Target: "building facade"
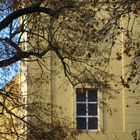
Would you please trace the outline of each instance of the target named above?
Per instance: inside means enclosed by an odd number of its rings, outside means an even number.
[[[95,80],[92,84],[88,82],[83,85],[79,83],[75,86],[73,86],[66,76],[65,76],[61,62],[57,55],[53,52],[48,53],[45,57],[44,61],[40,60],[45,67],[39,67],[37,60],[31,63],[23,64],[22,68],[26,68],[21,72],[21,79],[24,79],[23,89],[23,93],[27,95],[26,100],[27,104],[38,103],[42,103],[44,108],[51,112],[51,116],[43,114],[39,109],[33,108],[35,109],[31,110],[30,106],[26,113],[29,114],[35,113],[42,120],[47,123],[48,122],[51,124],[56,123],[55,119],[56,115],[61,121],[64,120],[68,123],[72,133],[75,133],[75,137],[79,140],[125,140],[140,140],[140,107],[139,84],[135,85],[136,81],[130,83],[130,79],[126,76],[129,72],[129,68],[128,66],[132,60],[128,53],[134,54],[124,47],[124,43],[126,39],[126,32],[122,31],[118,37],[116,43],[113,48],[111,52],[110,58],[118,56],[116,59],[112,59],[108,65],[107,71],[114,76],[109,82],[112,90],[106,93],[96,86]],[[138,38],[139,32],[139,19],[135,22],[133,34],[134,34],[133,39],[134,40]],[[122,28],[126,27],[128,17],[121,17],[120,24]],[[69,134],[65,139],[71,140],[74,138]],[[39,139],[47,139],[44,133],[44,136]],[[135,14],[130,14],[132,20]],[[61,135],[56,139],[62,139]],[[100,45],[104,46],[105,42]],[[133,24],[131,20],[129,24]],[[33,124],[33,120],[28,120],[31,121]],[[128,83],[125,82],[126,79]],[[115,79],[115,82],[112,80]],[[36,138],[39,136],[35,136]]]

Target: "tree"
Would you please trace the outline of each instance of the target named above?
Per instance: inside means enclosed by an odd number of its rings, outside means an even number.
[[[17,73],[18,69],[18,63],[19,62],[15,63],[6,67],[4,67],[0,68],[0,75],[2,75],[0,82],[0,89],[5,86],[16,73]],[[8,58],[12,55],[10,51],[8,51],[8,45],[7,47],[5,46],[4,48],[3,43],[0,43],[1,55],[0,60],[3,60]],[[6,37],[5,38],[9,36],[10,27],[5,27],[7,28],[4,28],[1,32],[0,36],[2,37]],[[8,10],[0,11],[0,15],[1,15],[0,21],[9,14],[11,13],[11,10],[10,9],[6,9]],[[13,21],[14,27],[15,29],[17,25],[18,27],[18,21],[16,20]],[[2,3],[0,3],[0,7],[5,6],[5,9],[8,5],[8,3],[5,4],[5,5]],[[13,39],[16,43],[18,39],[17,37],[19,36],[15,36],[14,38],[13,36]],[[12,49],[11,47],[9,50]],[[12,70],[12,74],[11,72]]]
[[[107,1],[103,2],[98,1],[72,0],[39,0],[30,2],[25,0],[17,1],[19,0],[8,0],[10,1],[1,0],[1,4],[9,3],[7,7],[1,6],[0,10],[4,12],[5,10],[12,9],[12,12],[0,22],[0,32],[9,26],[10,30],[7,37],[4,36],[0,37],[1,43],[5,48],[2,52],[1,58],[6,54],[8,58],[0,60],[0,67],[5,67],[19,61],[27,61],[30,63],[36,61],[40,67],[42,73],[44,68],[48,69],[45,64],[47,54],[52,53],[58,58],[65,75],[74,87],[75,86],[80,83],[84,87],[86,83],[93,85],[100,89],[104,93],[108,92],[108,98],[112,98],[108,91],[113,90],[115,94],[119,92],[117,88],[112,90],[112,79],[116,87],[119,83],[126,88],[130,88],[130,83],[136,81],[135,84],[139,84],[139,67],[140,63],[139,58],[139,35],[134,36],[134,28],[135,24],[138,20],[139,10],[140,6],[139,1],[133,0],[130,1],[112,2]],[[123,54],[127,57],[131,57],[131,60],[129,64],[125,65],[128,69],[124,75],[125,76],[118,75],[120,78],[116,80],[114,74],[109,72],[108,67],[112,61],[121,61]],[[117,44],[123,44],[123,52],[119,51],[112,55],[112,53]],[[17,19],[19,19],[19,26],[15,27],[13,23]],[[120,40],[121,34],[125,34],[124,41]],[[121,20],[125,21],[126,25],[122,27]],[[26,49],[22,47],[25,43],[29,47]],[[14,36],[18,36],[18,41],[13,40]],[[5,107],[2,101],[0,106]],[[26,33],[27,37],[25,39],[24,37]],[[24,119],[19,118],[24,122]]]

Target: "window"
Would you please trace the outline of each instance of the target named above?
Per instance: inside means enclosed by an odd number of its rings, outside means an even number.
[[[97,89],[91,89],[85,88],[87,89],[82,89],[78,88],[76,91],[76,108],[77,112],[76,110],[77,124],[77,129],[80,130],[98,130],[98,100]]]

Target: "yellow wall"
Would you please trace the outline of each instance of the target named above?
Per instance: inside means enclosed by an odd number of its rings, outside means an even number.
[[[132,132],[140,129],[139,121],[140,122],[139,114],[140,116],[139,105],[137,104],[134,106],[136,100],[137,99],[133,97],[139,97],[137,93],[136,94],[130,93],[120,85],[121,86],[116,88],[120,88],[120,93],[117,95],[115,95],[115,99],[111,99],[107,100],[107,103],[112,110],[112,116],[108,111],[108,109],[105,105],[102,109],[101,107],[100,110],[102,118],[102,129],[98,132],[91,131],[87,132],[82,132],[78,137],[79,140],[93,140],[91,139],[100,140],[133,140]],[[51,56],[52,61],[50,64],[51,73],[46,73],[42,76],[50,76],[49,83],[48,83],[43,80],[44,82],[40,84],[39,82],[38,85],[34,79],[33,80],[33,86],[29,81],[28,84],[28,93],[33,93],[34,91],[37,96],[33,96],[35,97],[31,99],[29,94],[29,100],[37,100],[39,96],[44,97],[43,98],[42,102],[47,103],[48,103],[50,98],[51,105],[55,106],[53,110],[57,110],[57,107],[62,107],[62,111],[58,112],[60,118],[65,118],[71,121],[72,123],[72,127],[75,127],[75,124],[72,122],[75,122],[76,108],[76,101],[75,103],[76,97],[75,91],[74,89],[66,77],[64,76],[62,68],[59,61],[57,57],[52,53]],[[124,65],[123,59],[122,61],[116,62],[112,62],[110,66],[110,72],[115,73],[122,73],[124,69],[122,69],[122,65]],[[34,75],[39,76],[39,68],[36,68],[35,71],[31,68],[33,67],[28,66],[32,71]],[[128,104],[133,107],[126,107],[127,104]],[[119,48],[121,52],[122,51],[123,47]],[[111,84],[114,86],[114,83]],[[71,140],[71,138],[68,139]],[[118,79],[120,78],[119,76]]]
[[[124,50],[123,45],[119,40],[112,51],[111,56],[115,56],[117,52],[121,52],[123,56],[121,61],[114,60],[110,62],[108,69],[110,73],[115,74],[116,83],[110,83],[113,89],[119,89],[120,93],[114,95],[113,91],[109,91],[114,97],[114,99],[107,99],[105,100],[109,106],[112,110],[112,115],[106,106],[102,105],[101,104],[102,108],[100,108],[101,117],[101,129],[97,132],[91,131],[87,132],[83,132],[77,136],[78,140],[94,140],[92,139],[99,140],[135,140],[132,132],[140,130],[140,108],[139,101],[140,103],[139,93],[139,89],[133,89],[137,92],[135,93],[127,91],[130,89],[124,88],[120,83],[116,88],[115,84],[119,81],[121,76],[125,78],[125,73],[128,68],[124,66],[130,61],[130,58],[123,53]],[[49,70],[45,69],[42,76],[40,76],[41,70],[35,61],[28,65],[27,88],[27,93],[29,94],[28,98],[28,102],[38,101],[38,100],[44,103],[51,103],[53,108],[52,111],[57,110],[56,106],[62,108],[59,114],[58,110],[59,117],[69,119],[72,123],[73,128],[74,126],[74,131],[76,131],[75,126],[76,116],[76,101],[75,103],[76,97],[75,90],[65,76],[60,62],[57,57],[54,53],[51,53],[46,56],[50,58],[47,60],[47,66]],[[125,39],[123,32],[118,38],[121,40]],[[125,19],[121,19],[123,20],[119,23],[123,26],[125,26]],[[135,32],[139,29],[138,25],[135,26]],[[134,85],[131,85],[131,88],[135,88]],[[101,96],[104,96],[100,91]],[[69,137],[68,140],[72,140]],[[30,94],[35,94],[31,96]],[[40,95],[42,97],[39,99]]]

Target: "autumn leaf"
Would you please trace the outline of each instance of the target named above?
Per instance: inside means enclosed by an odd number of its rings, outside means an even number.
[[[133,69],[137,69],[137,68],[136,64],[132,64],[134,63],[130,64],[130,65],[132,68]]]
[[[139,49],[140,43],[140,42],[139,41],[136,45]]]
[[[121,60],[122,58],[121,54],[120,53],[116,53],[117,57],[116,56],[116,60]]]
[[[128,81],[132,81],[132,78],[128,77],[127,80]]]
[[[96,30],[94,27],[91,31],[92,34],[95,34]]]
[[[136,103],[136,104],[140,104],[140,103],[139,99]]]
[[[124,54],[129,55],[129,53],[131,49],[130,46],[128,49],[127,47],[124,51]]]
[[[124,79],[121,80],[122,85],[126,84],[125,83]]]
[[[89,58],[91,58],[91,53],[88,53],[87,56]]]
[[[124,87],[129,88],[130,88],[130,86],[127,82],[126,83],[124,79],[121,79],[121,83]]]
[[[130,88],[129,84],[127,83],[125,83],[124,87],[129,88]]]
[[[85,93],[85,88],[80,88],[79,91],[81,94]]]

